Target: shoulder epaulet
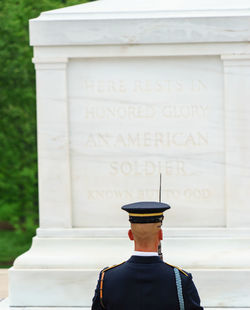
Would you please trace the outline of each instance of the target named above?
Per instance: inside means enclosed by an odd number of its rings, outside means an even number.
[[[169,263],[165,263],[168,265],[177,269],[181,272],[186,276],[188,277],[188,275],[185,271],[178,267],[170,264]]]
[[[119,264],[113,265],[110,267],[104,268],[101,272],[100,287],[100,302],[102,307],[105,308],[104,304],[103,303],[103,284],[105,272],[116,267],[121,265],[121,264],[125,263],[125,261]]]
[[[121,265],[121,264],[125,263],[125,261],[119,264],[113,265],[111,267],[107,267],[102,270],[102,273],[106,272],[106,271],[114,268]]]

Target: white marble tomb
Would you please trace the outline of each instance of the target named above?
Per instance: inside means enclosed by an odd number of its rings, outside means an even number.
[[[29,251],[18,257],[9,271],[10,283],[9,303],[11,307],[90,307],[99,269],[126,260],[133,249],[126,236],[129,224],[125,213],[120,208],[123,204],[136,201],[158,199],[159,172],[163,174],[162,199],[173,207],[165,216],[163,251],[165,260],[192,272],[204,306],[211,308],[250,308],[250,209],[249,202],[250,180],[250,6],[249,1],[154,1],[141,1],[102,0],[44,13],[30,21],[30,43],[34,48],[34,62],[36,70],[40,224]]]

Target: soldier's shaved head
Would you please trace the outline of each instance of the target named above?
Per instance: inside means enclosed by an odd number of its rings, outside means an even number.
[[[157,251],[158,243],[159,245],[160,240],[162,240],[162,236],[161,223],[159,222],[157,223],[131,223],[131,230],[129,230],[129,238],[135,242],[135,249],[142,251],[146,251],[150,250],[153,251],[153,249]]]

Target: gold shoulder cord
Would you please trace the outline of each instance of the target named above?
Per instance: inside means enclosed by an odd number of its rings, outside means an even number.
[[[124,263],[125,263],[125,261],[119,264],[115,265],[114,265],[105,269],[101,272],[100,287],[100,302],[102,307],[105,308],[104,304],[103,303],[103,286],[104,276],[106,271],[116,267]]]
[[[186,276],[188,277],[188,274],[185,272],[180,268],[176,266],[172,265],[168,263],[166,263],[166,264],[175,268],[176,268]]]

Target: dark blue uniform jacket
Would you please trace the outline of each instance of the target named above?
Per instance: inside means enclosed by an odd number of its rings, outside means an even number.
[[[92,310],[103,310],[101,301],[107,310],[180,310],[174,272],[174,268],[161,260],[160,257],[154,256],[145,257],[141,256],[132,256],[129,260],[122,264],[107,270],[104,272],[103,281],[101,280],[102,274],[101,271],[93,300]],[[185,306],[185,310],[200,310],[204,309],[200,305],[200,299],[197,291],[192,279],[192,274],[180,272],[181,277],[184,301]],[[100,285],[102,289],[102,300],[100,300]]]

